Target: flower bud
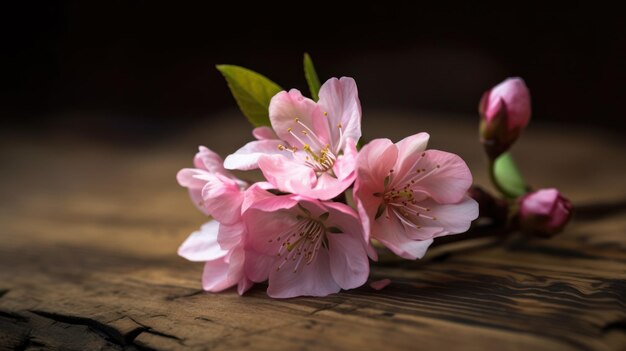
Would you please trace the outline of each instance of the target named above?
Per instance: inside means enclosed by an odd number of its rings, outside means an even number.
[[[479,112],[481,120],[480,125],[480,138],[487,153],[491,159],[495,159],[501,154],[507,151],[510,147],[517,139],[530,120],[531,113],[530,94],[528,89],[522,79],[517,77],[507,79],[490,90],[484,93],[479,104]]]
[[[542,189],[522,196],[519,200],[519,221],[522,229],[528,232],[544,236],[551,236],[558,233],[565,227],[571,216],[572,205],[570,201],[562,196],[558,190],[553,187],[548,189]]]

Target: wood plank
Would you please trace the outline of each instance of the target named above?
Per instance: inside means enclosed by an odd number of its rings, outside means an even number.
[[[0,349],[47,349],[54,350],[115,349],[201,350],[210,349],[388,349],[442,348],[478,350],[615,350],[626,349],[626,221],[623,201],[626,197],[625,164],[619,162],[623,146],[609,135],[574,130],[566,136],[546,126],[531,130],[519,146],[520,163],[540,165],[526,168],[530,179],[539,184],[562,186],[583,210],[564,234],[551,240],[512,238],[503,245],[489,245],[490,240],[476,241],[482,247],[459,250],[436,248],[422,261],[381,262],[373,265],[372,279],[391,278],[392,284],[381,292],[365,287],[322,298],[268,299],[261,283],[241,298],[233,290],[218,294],[202,293],[199,280],[202,265],[188,262],[174,255],[179,244],[205,220],[188,201],[184,190],[175,185],[175,171],[189,164],[195,145],[202,140],[224,153],[247,139],[246,135],[224,135],[223,130],[244,130],[245,125],[232,121],[219,125],[205,128],[156,144],[127,148],[89,143],[76,137],[54,136],[32,141],[20,136],[0,141],[0,200]],[[452,130],[436,116],[425,116],[422,125],[430,131],[438,147],[461,153],[474,167],[477,182],[486,184],[480,148],[473,143],[474,119],[461,122]],[[414,121],[398,113],[392,121],[374,117],[366,136],[386,135],[396,139],[410,132]],[[581,159],[592,159],[601,153],[604,159],[591,170],[581,168]],[[557,163],[547,149],[559,154]]]

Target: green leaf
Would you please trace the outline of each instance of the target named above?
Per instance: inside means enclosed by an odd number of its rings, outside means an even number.
[[[312,99],[317,102],[319,99],[320,82],[311,58],[309,54],[305,52],[303,61],[305,77],[308,84]]]
[[[271,98],[283,89],[278,85],[262,75],[245,68],[233,65],[217,65],[216,67],[225,78],[232,93],[241,111],[248,119],[253,126],[270,126],[269,113],[268,111]]]
[[[528,187],[525,182],[510,153],[504,153],[496,159],[493,165],[493,179],[497,188],[506,196],[512,198],[518,197],[524,195],[527,191]]]

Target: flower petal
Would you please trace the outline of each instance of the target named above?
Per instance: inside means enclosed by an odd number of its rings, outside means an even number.
[[[354,79],[347,77],[342,77],[341,79],[333,78],[326,81],[320,88],[318,105],[325,114],[331,137],[333,149],[342,148],[344,146],[335,144],[340,140],[338,125],[341,125],[344,140],[349,137],[357,143],[361,136],[361,107],[358,95],[358,90]]]
[[[278,93],[271,99],[269,107],[269,113],[270,121],[275,132],[280,139],[288,142],[290,146],[294,146],[302,149],[302,143],[289,132],[299,135],[304,128],[296,121],[296,117],[302,123],[310,128],[314,128],[314,120],[323,120],[324,117],[320,110],[318,105],[312,100],[305,97],[296,89],[293,89],[288,92],[284,91]],[[323,134],[324,131],[313,130],[324,144],[331,143],[327,135]]]
[[[281,155],[263,155],[259,160],[258,164],[265,178],[272,184],[282,191],[298,194],[311,189],[315,186],[317,179],[314,171],[309,167],[300,163],[291,160]]]
[[[357,161],[358,173],[358,177],[365,181],[371,182],[373,187],[380,187],[380,191],[384,191],[384,179],[389,175],[389,171],[394,168],[398,155],[398,148],[388,139],[374,139],[363,147],[359,153]]]
[[[274,139],[278,139],[278,137],[272,128],[266,126],[263,126],[253,129],[252,133],[254,137],[258,140]]]
[[[275,257],[279,250],[280,244],[278,238],[285,232],[293,227],[297,221],[295,217],[287,213],[283,210],[274,209],[265,206],[274,206],[279,201],[287,196],[276,196],[277,200],[271,203],[267,200],[263,200],[258,206],[270,210],[268,213],[252,207],[247,211],[243,218],[245,222],[247,230],[251,233],[246,239],[246,248],[261,254]]]
[[[217,175],[210,178],[202,189],[202,196],[205,202],[205,206],[209,214],[220,222],[226,224],[231,224],[239,220],[241,216],[241,206],[243,201],[244,195],[235,181]]]
[[[273,139],[271,140],[261,140],[249,142],[234,153],[227,156],[224,162],[224,167],[228,169],[246,170],[250,170],[258,168],[258,160],[260,156],[267,154],[280,154],[290,158],[291,153],[279,150],[278,148],[282,141]]]
[[[378,291],[383,289],[388,286],[391,282],[391,280],[387,278],[384,279],[375,281],[373,281],[369,284],[373,289]]]
[[[275,255],[273,256],[264,255],[256,252],[246,250],[246,259],[244,264],[245,268],[245,274],[246,278],[254,282],[263,282],[267,280],[269,276],[270,271],[275,268],[274,264],[275,260]]]
[[[405,230],[398,220],[389,220],[381,218],[374,223],[372,231],[372,236],[382,243],[388,248],[401,257],[408,259],[415,259],[423,257],[433,240],[413,240],[407,236]]]
[[[232,224],[221,224],[217,235],[217,240],[221,248],[225,250],[229,250],[232,249],[241,243],[246,230],[245,224],[241,221],[239,221]]]
[[[467,165],[458,155],[438,150],[427,150],[424,157],[420,157],[416,165],[419,169],[423,170],[424,176],[417,176],[415,189],[421,190],[429,195],[436,201],[440,203],[456,203],[462,200],[472,183],[472,175]]]
[[[335,162],[333,166],[333,171],[338,179],[343,179],[356,176],[356,164],[357,160],[358,152],[356,148],[356,143],[352,139],[346,140],[346,145],[344,149],[344,154],[339,157]]]
[[[251,288],[254,284],[254,282],[244,276],[240,280],[237,285],[237,291],[239,295],[242,295]]]
[[[206,183],[205,177],[211,175],[206,171],[201,169],[189,168],[185,168],[180,170],[177,174],[177,180],[180,186],[186,187],[192,189],[202,189]]]
[[[429,133],[418,133],[405,138],[396,143],[398,150],[398,156],[395,169],[396,175],[396,180],[397,178],[405,175],[415,168],[417,162],[420,157],[422,152],[425,151],[429,140]]]
[[[214,292],[218,292],[226,289],[234,285],[237,282],[232,282],[229,278],[229,264],[223,259],[219,259],[217,260],[207,261],[205,264],[202,277],[202,285],[204,290]]]
[[[269,278],[269,284],[267,292],[270,297],[277,298],[287,298],[301,296],[326,296],[340,291],[340,287],[334,280],[330,270],[330,264],[329,253],[324,249],[320,249],[314,261],[309,265],[301,263],[296,272],[294,273],[296,262],[290,260],[279,270],[274,269],[270,271]]]
[[[442,231],[436,234],[435,237],[466,232],[470,228],[471,222],[477,218],[479,214],[478,203],[470,197],[466,195],[461,202],[454,204],[449,204],[441,205],[432,200],[427,200],[419,204],[431,208],[429,215],[437,219],[433,221],[426,218],[423,219],[424,227],[428,224],[442,228]]]
[[[330,264],[331,271],[333,278],[342,289],[352,289],[363,285],[367,280],[369,273],[369,264],[367,254],[365,250],[363,238],[360,230],[356,233],[328,233]]]
[[[196,262],[206,261],[218,259],[223,257],[229,252],[222,249],[218,243],[217,237],[220,225],[217,221],[213,220],[204,224],[199,230],[192,233],[183,243],[178,250],[178,255],[188,260]]]
[[[219,155],[208,148],[204,146],[199,146],[199,150],[194,159],[194,166],[199,169],[203,169],[208,171],[210,173],[219,173],[224,175],[231,176],[229,172],[224,169],[223,164],[223,160]]]
[[[356,173],[353,173],[347,177],[338,179],[326,173],[322,173],[318,178],[314,188],[310,189],[306,189],[302,188],[297,191],[298,194],[317,199],[324,200],[329,200],[339,195],[351,185],[356,177]]]

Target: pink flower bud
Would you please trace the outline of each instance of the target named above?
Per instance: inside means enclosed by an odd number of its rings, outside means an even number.
[[[545,236],[551,236],[559,232],[565,227],[571,216],[572,205],[570,201],[562,196],[558,190],[553,187],[548,189],[543,189],[527,194],[519,199],[520,208],[519,211],[519,219],[521,227],[526,231]]]
[[[523,80],[517,77],[507,79],[490,90],[484,93],[479,105],[479,111],[481,119],[480,130],[481,141],[490,157],[494,159],[504,152],[508,150],[517,139],[530,120],[531,112],[530,93]]]

